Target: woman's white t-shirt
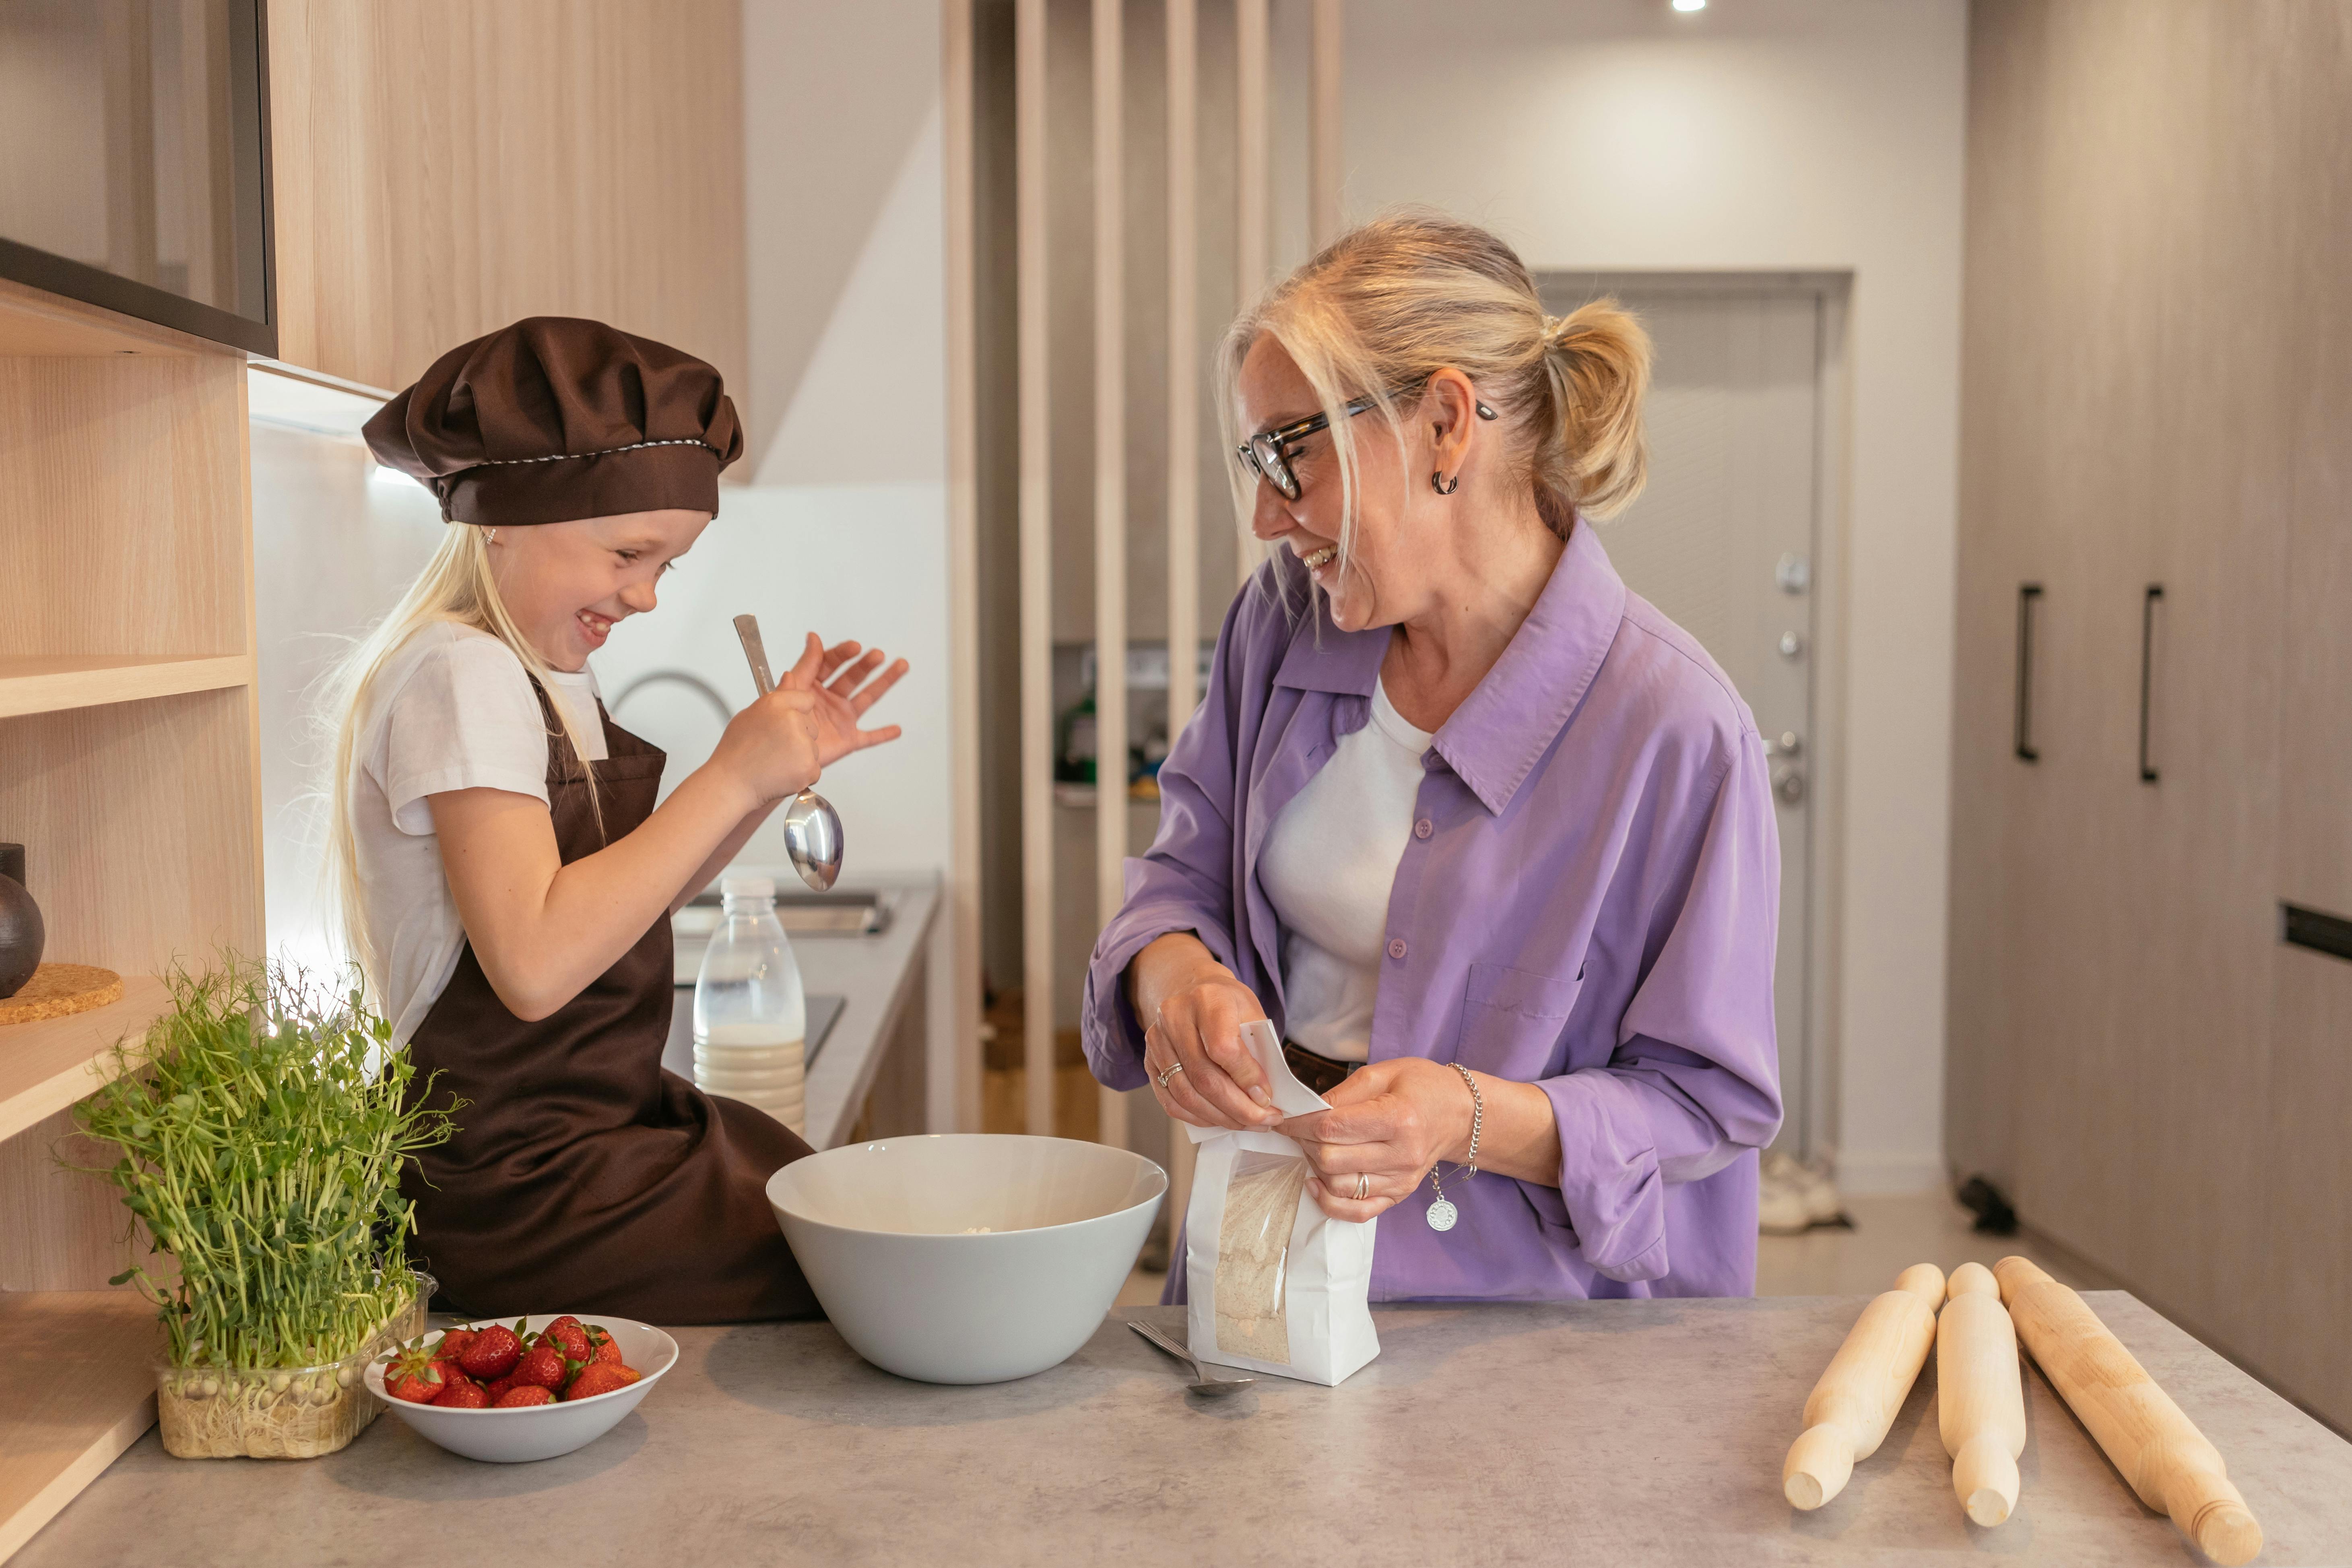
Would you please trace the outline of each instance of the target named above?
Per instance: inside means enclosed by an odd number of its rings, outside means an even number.
[[[348,793],[362,904],[380,959],[381,1005],[393,1024],[395,1044],[408,1041],[451,979],[466,935],[447,883],[426,797],[439,793],[483,786],[546,800],[550,739],[529,675],[518,656],[495,636],[453,623],[438,621],[417,631],[389,658],[361,698],[362,717]],[[583,755],[597,761],[607,756],[593,671],[551,671],[547,686],[580,736]]]
[[[1368,724],[1339,740],[1330,759],[1277,816],[1262,849],[1257,873],[1286,934],[1281,960],[1288,1039],[1331,1059],[1363,1062],[1368,1057],[1391,886],[1413,827],[1417,795],[1426,775],[1422,760],[1433,736],[1409,724],[1377,684]]]

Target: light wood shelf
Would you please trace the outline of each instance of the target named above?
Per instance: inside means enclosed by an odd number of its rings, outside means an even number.
[[[0,1028],[0,1561],[19,1548],[153,1422],[154,1309],[134,1290],[99,1289],[128,1259],[119,1191],[69,1167],[105,1162],[106,1150],[77,1142],[71,1109],[111,1073],[110,1048],[169,1006],[159,973],[224,949],[257,954],[263,944],[257,672],[243,353],[0,280],[0,536],[11,543],[8,613],[0,616],[0,837],[25,844],[53,959],[106,966],[126,977],[123,1000],[83,1015]]]
[[[154,1361],[163,1345],[154,1307],[142,1296],[129,1291],[0,1292],[0,1407],[9,1417],[0,1423],[0,1562],[16,1551],[152,1424],[156,1416]]]
[[[255,659],[245,654],[182,657],[137,655],[0,655],[0,718],[58,711],[247,685],[255,679]]]
[[[169,1008],[170,997],[163,981],[151,975],[124,975],[124,997],[106,1006],[57,1019],[0,1026],[0,1142],[16,1135],[85,1098],[112,1076],[110,1058],[112,1047],[126,1035],[137,1033]]]

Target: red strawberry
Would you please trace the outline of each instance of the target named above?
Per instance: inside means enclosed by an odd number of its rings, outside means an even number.
[[[425,1404],[434,1402],[446,1386],[444,1364],[436,1360],[432,1352],[416,1342],[402,1349],[384,1370],[385,1393],[394,1399],[411,1403]]]
[[[618,1363],[598,1363],[583,1369],[571,1384],[564,1395],[566,1401],[576,1401],[612,1392],[640,1380],[640,1373]]]
[[[485,1384],[485,1391],[489,1396],[494,1405],[509,1391],[516,1385],[515,1379],[510,1375],[494,1380]]]
[[[515,1385],[534,1384],[552,1390],[562,1387],[572,1370],[561,1347],[555,1344],[542,1342],[526,1351],[513,1368],[512,1379]]]
[[[584,1363],[592,1359],[590,1338],[585,1328],[576,1317],[566,1315],[557,1319],[541,1331],[539,1337],[541,1342],[554,1343],[562,1348],[567,1360]]]
[[[524,1350],[518,1333],[501,1325],[495,1324],[480,1331],[460,1356],[459,1364],[467,1374],[475,1379],[490,1380],[504,1376],[512,1371]]]
[[[508,1390],[493,1402],[496,1408],[513,1408],[552,1404],[556,1398],[554,1391],[543,1386],[535,1384],[519,1384]]]
[[[584,1331],[590,1343],[590,1354],[574,1358],[597,1363],[618,1364],[623,1363],[624,1358],[617,1343],[601,1325],[587,1324]]]
[[[436,1358],[456,1363],[478,1336],[476,1331],[459,1328],[446,1331],[435,1348]]]
[[[448,1384],[433,1403],[436,1406],[447,1408],[478,1409],[489,1407],[490,1400],[483,1386],[470,1379],[462,1376]]]

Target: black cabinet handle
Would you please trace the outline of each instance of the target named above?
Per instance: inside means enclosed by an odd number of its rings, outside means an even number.
[[[2014,755],[2029,763],[2038,762],[2041,754],[2032,743],[2031,700],[2032,685],[2033,607],[2043,593],[2040,584],[2021,584],[2019,588],[2018,616],[2017,688],[2014,723]]]
[[[2161,584],[2150,584],[2146,588],[2143,605],[2142,665],[2139,697],[2138,769],[2140,781],[2147,784],[2158,783],[2160,775],[2150,761],[2150,724],[2153,629],[2156,606],[2165,595]]]

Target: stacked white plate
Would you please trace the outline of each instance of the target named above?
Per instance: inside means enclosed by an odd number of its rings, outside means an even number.
[[[693,1047],[696,1085],[708,1093],[732,1098],[768,1112],[800,1135],[805,1136],[804,1041],[794,1041],[780,1046],[745,1046],[698,1043]]]

